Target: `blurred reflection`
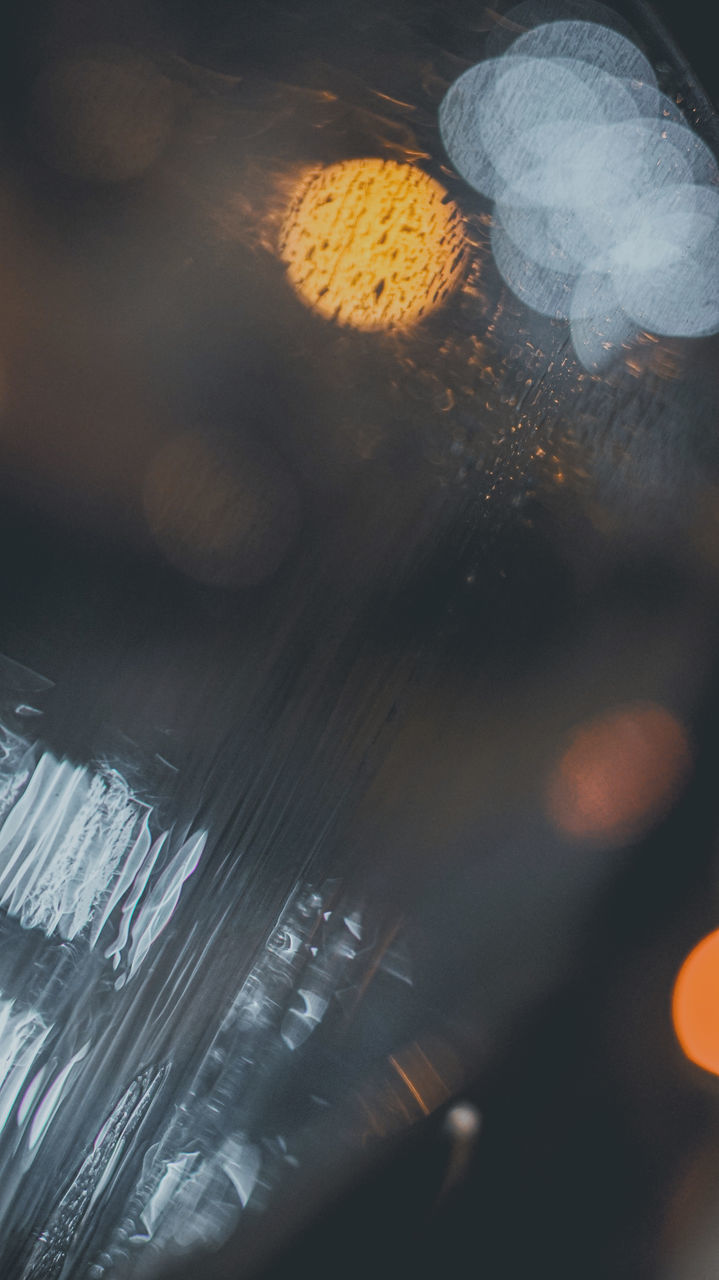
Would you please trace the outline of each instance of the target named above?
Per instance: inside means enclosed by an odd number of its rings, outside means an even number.
[[[458,281],[464,255],[460,214],[440,184],[412,165],[372,158],[346,161],[310,173],[296,190],[281,231],[280,254],[287,266],[290,283],[305,303],[324,317],[354,328],[367,331],[410,327],[445,301]]]
[[[217,439],[211,441],[189,432],[173,437],[155,456],[147,471],[144,486],[144,505],[148,524],[158,544],[171,563],[199,581],[216,586],[250,586],[268,577],[277,569],[288,550],[298,526],[299,514],[298,496],[292,480],[275,459],[246,442],[244,446]]]
[[[705,1139],[685,1165],[678,1170],[674,1189],[666,1211],[656,1274],[660,1280],[705,1280],[716,1275],[719,1262],[719,1221],[716,1208],[719,1203],[719,1170],[716,1119],[713,1113],[706,1117],[702,1129]]]
[[[150,168],[168,141],[172,128],[174,108],[172,86],[147,57],[121,46],[106,46],[99,50],[61,60],[40,76],[34,88],[35,143],[43,158],[53,167],[73,178],[96,183],[118,183],[137,177]]]
[[[421,1043],[417,1041],[404,1045],[389,1057],[368,1086],[356,1094],[360,1129],[365,1143],[401,1130],[423,1117],[427,1117],[447,1102],[462,1082],[462,1070],[457,1056],[449,1042],[428,1035]]]
[[[566,836],[599,840],[606,844],[621,844],[638,838],[669,809],[689,771],[691,752],[685,729],[669,711],[656,704],[632,704],[618,707],[585,723],[576,729],[566,750],[552,774],[547,791],[547,808],[554,823]]]
[[[681,967],[674,989],[672,1011],[675,1031],[684,1052],[689,1059],[709,1072],[719,1076],[719,929],[706,936],[691,952]]]

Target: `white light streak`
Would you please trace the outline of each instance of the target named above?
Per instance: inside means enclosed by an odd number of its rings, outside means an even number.
[[[31,1152],[39,1143],[59,1106],[69,1079],[75,1067],[87,1054],[90,1048],[91,1041],[87,1041],[58,1074],[47,1091],[34,1114],[28,1137],[28,1148]]]
[[[184,883],[196,870],[205,847],[207,837],[205,832],[200,832],[186,841],[162,874],[141,909],[132,931],[132,941],[128,957],[130,978],[139,967],[159,935],[168,925],[178,904]]]
[[[148,1240],[155,1234],[160,1222],[175,1199],[180,1188],[192,1175],[193,1169],[200,1153],[196,1152],[182,1153],[174,1160],[168,1161],[163,1174],[156,1188],[141,1213],[140,1218]]]
[[[24,1093],[19,1107],[18,1108],[16,1118],[18,1127],[22,1127],[30,1114],[34,1105],[35,1101],[45,1079],[47,1072],[47,1067],[43,1067],[33,1078]]]
[[[56,933],[69,940],[78,935],[90,922],[98,905],[107,895],[130,849],[134,846],[137,826],[147,811],[130,794],[125,781],[115,772],[103,774],[56,759],[47,751],[41,757],[27,785],[0,828],[0,903],[27,928],[41,928],[49,937]]]
[[[230,1181],[236,1193],[242,1209],[246,1206],[257,1182],[262,1162],[260,1150],[256,1146],[235,1138],[230,1138],[225,1141],[218,1154],[218,1162],[222,1170]]]
[[[133,917],[137,906],[147,886],[149,879],[159,855],[166,842],[168,833],[164,831],[161,836],[150,845],[148,832],[147,846],[143,860],[138,867],[134,881],[130,880],[132,888],[123,906],[120,927],[114,943],[105,951],[106,959],[112,959],[116,968],[119,963],[121,955],[128,941]],[[122,895],[119,891],[116,896],[118,902]],[[143,850],[146,845],[143,840]]]
[[[121,903],[121,916],[114,941],[104,951],[117,969],[125,958],[132,974],[137,971],[157,937],[166,928],[178,904],[184,884],[196,869],[206,844],[206,832],[193,834],[162,869],[171,836],[167,830],[153,838],[150,828],[151,809],[132,794],[123,776],[113,769],[100,770],[59,760],[46,750],[36,762],[26,748],[1,780],[6,797],[4,820],[0,820],[0,905],[25,927],[70,940],[87,932],[90,949],[94,948]]]
[[[301,1007],[289,1010],[283,1020],[281,1028],[281,1038],[290,1050],[295,1050],[309,1037],[322,1020],[329,1004],[329,998],[313,991],[305,989],[298,989],[297,995],[301,1003]]]
[[[4,1129],[19,1094],[51,1029],[36,1011],[19,1009],[14,1001],[0,998],[0,1133]]]

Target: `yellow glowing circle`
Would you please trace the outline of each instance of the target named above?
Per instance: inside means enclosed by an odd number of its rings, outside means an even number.
[[[291,284],[303,302],[321,315],[343,325],[366,331],[409,328],[443,303],[457,283],[463,265],[464,245],[460,213],[440,184],[414,165],[373,158],[346,161],[312,172],[300,185],[291,200],[280,234],[279,250]]]

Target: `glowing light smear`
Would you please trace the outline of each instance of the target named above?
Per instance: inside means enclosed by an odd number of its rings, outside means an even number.
[[[5,1159],[0,1191],[0,1217],[12,1233],[29,1231],[35,1213],[47,1214],[42,1230],[33,1228],[22,1280],[58,1280],[84,1219],[121,1169],[130,1142],[167,1072],[167,1064],[138,1074],[97,1134],[93,1148],[75,1171],[63,1164],[76,1148],[65,1150],[76,1103],[93,1115],[97,1060],[116,1028],[108,1027],[108,959],[117,970],[116,989],[138,973],[175,916],[185,886],[200,864],[206,845],[206,831],[157,831],[152,808],[138,799],[121,773],[107,764],[84,765],[62,759],[0,724],[0,919],[8,942],[10,969],[0,993],[0,1131]],[[31,1185],[55,1197],[45,1157],[50,1149],[69,1181],[55,1204],[23,1199],[27,1173],[33,1167]],[[239,1191],[251,1184],[229,1149],[222,1177]],[[27,717],[32,708],[12,698],[11,714]]]
[[[28,1137],[28,1148],[32,1151],[40,1142],[59,1106],[69,1079],[76,1065],[84,1059],[90,1048],[89,1040],[81,1048],[62,1069],[52,1083],[38,1106],[34,1114]]]
[[[102,1193],[123,1154],[128,1148],[147,1113],[166,1075],[166,1068],[149,1068],[134,1079],[117,1103],[96,1138],[92,1147],[50,1216],[33,1249],[21,1280],[57,1280],[63,1269],[66,1257],[81,1223]]]
[[[72,939],[88,925],[95,911],[135,843],[148,810],[134,800],[121,776],[112,772],[104,774],[58,760],[47,751],[41,757],[25,789],[0,827],[0,902],[10,914],[19,918],[23,926]]]
[[[276,1070],[284,1074],[287,1058],[315,1032],[334,999],[357,1001],[359,974],[355,971],[367,932],[360,907],[346,912],[332,910],[334,886],[330,882],[321,893],[299,884],[289,898],[220,1025],[190,1085],[170,1117],[159,1140],[148,1151],[139,1176],[125,1206],[123,1226],[105,1248],[112,1259],[116,1250],[125,1267],[129,1249],[135,1275],[153,1274],[153,1263],[201,1243],[216,1245],[228,1236],[259,1184],[269,1186],[279,1166],[297,1161],[283,1136],[257,1134],[257,1120],[251,1116],[257,1091],[248,1085],[259,1071],[268,1087]],[[401,945],[386,969],[409,982]]]
[[[571,838],[598,840],[607,845],[619,845],[638,838],[670,808],[687,776],[691,765],[691,752],[686,733],[679,721],[664,708],[653,704],[631,704],[618,707],[582,725],[576,730],[550,778],[547,793],[548,813],[557,827]]]
[[[141,1224],[145,1232],[130,1239],[135,1247],[152,1241],[154,1253],[182,1251],[197,1245],[220,1244],[228,1237],[237,1219],[237,1212],[245,1207],[257,1183],[262,1163],[262,1156],[259,1148],[240,1137],[230,1136],[225,1139],[216,1154],[204,1158],[196,1151],[180,1153],[176,1159],[167,1161],[161,1180],[141,1215]]]
[[[673,992],[672,1013],[675,1032],[684,1053],[691,1061],[711,1073],[719,1075],[719,929],[706,937],[692,950],[680,969]]]
[[[299,186],[289,206],[280,235],[279,249],[290,283],[304,303],[320,315],[339,324],[366,331],[410,328],[445,302],[460,278],[463,259],[463,239],[459,212],[439,183],[413,165],[373,158],[346,161],[311,172]]]
[[[520,35],[501,56],[468,69],[449,89],[439,109],[440,134],[451,162],[470,185],[496,202],[492,243],[496,264],[506,283],[528,307],[555,319],[569,321],[575,351],[588,369],[600,369],[640,327],[662,335],[696,337],[719,331],[719,264],[714,243],[719,220],[719,172],[714,155],[686,124],[675,103],[659,92],[651,65],[629,39],[606,27],[587,22],[544,23]]]
[[[4,778],[4,819],[0,824],[0,905],[25,927],[70,940],[86,933],[92,950],[122,902],[121,917],[114,942],[104,952],[116,968],[126,958],[129,977],[139,969],[154,942],[171,920],[187,879],[195,872],[206,845],[206,832],[197,832],[171,854],[157,876],[156,869],[168,846],[169,832],[161,832],[153,842],[148,825],[152,811],[133,796],[124,778],[115,770],[96,770],[57,759],[47,751],[35,762],[26,744],[15,760],[16,774]]]
[[[184,883],[196,871],[206,844],[206,832],[197,834],[186,841],[167,866],[147,898],[143,903],[132,931],[132,940],[128,958],[129,968],[129,978],[139,968],[156,939],[169,923],[179,902]]]
[[[12,1112],[17,1098],[51,1029],[36,1011],[21,1009],[14,1001],[0,998],[0,1134]]]

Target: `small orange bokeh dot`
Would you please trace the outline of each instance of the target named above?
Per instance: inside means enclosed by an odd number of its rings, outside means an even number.
[[[286,267],[289,281],[301,300],[318,314],[341,325],[367,331],[409,328],[443,303],[458,282],[464,260],[464,242],[460,214],[442,186],[415,165],[377,158],[349,160],[308,172],[293,193],[280,233],[279,254]]]
[[[692,950],[680,969],[673,992],[672,1013],[675,1032],[684,1053],[695,1064],[714,1074],[719,1075],[719,929],[708,935]]]
[[[688,774],[691,763],[691,751],[684,727],[668,710],[656,703],[621,704],[575,729],[549,780],[546,801],[549,817],[563,833],[571,837],[598,840],[608,844],[621,844],[638,838],[670,808]]]

